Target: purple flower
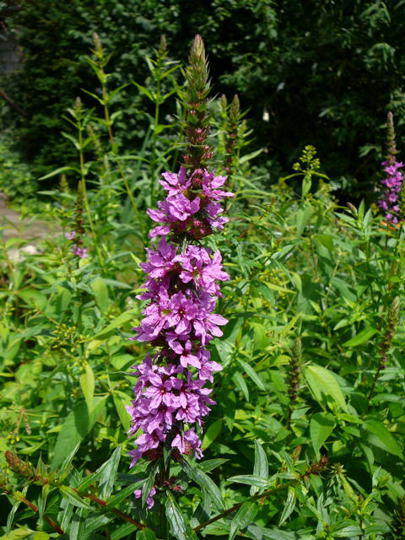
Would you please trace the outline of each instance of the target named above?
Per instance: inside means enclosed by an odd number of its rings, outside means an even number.
[[[160,181],[160,183],[168,193],[169,195],[186,194],[191,186],[193,181],[187,177],[186,170],[184,167],[181,167],[178,174],[170,172],[166,172],[162,174],[163,180]]]
[[[72,245],[72,253],[80,258],[86,258],[87,256],[87,249],[79,246],[78,245],[74,245],[73,247]]]
[[[192,450],[197,458],[202,458],[201,442],[198,436],[194,430],[190,429],[182,434],[177,434],[173,440],[171,444],[172,448],[177,448],[181,454],[190,454]]]
[[[74,239],[76,235],[76,231],[69,231],[64,234],[65,238],[69,240],[73,240]]]
[[[152,230],[150,237],[162,237],[155,247],[147,250],[147,261],[140,264],[147,277],[139,298],[148,302],[142,312],[143,318],[135,329],[137,341],[152,343],[156,348],[155,356],[147,355],[142,363],[134,366],[134,375],[137,379],[134,389],[134,399],[128,409],[132,421],[129,433],[136,436],[135,441],[136,449],[131,451],[132,467],[142,457],[155,460],[162,455],[164,444],[170,444],[174,451],[181,454],[193,454],[198,458],[202,457],[200,438],[193,426],[202,428],[204,418],[215,403],[210,397],[211,390],[207,385],[213,381],[213,374],[221,369],[220,365],[211,359],[206,346],[212,339],[223,335],[220,327],[227,323],[226,319],[215,311],[218,299],[221,295],[219,284],[229,279],[228,274],[223,270],[221,253],[192,243],[212,233],[214,228],[222,228],[228,219],[220,215],[224,212],[219,201],[232,195],[220,189],[227,178],[214,175],[205,170],[200,170],[191,175],[182,167],[178,174],[165,172],[161,183],[167,194],[166,199],[158,203],[158,208],[147,212],[151,219],[160,224]],[[185,240],[181,249],[179,239]]]
[[[394,224],[399,223],[399,218],[400,208],[398,204],[404,176],[401,170],[403,168],[404,164],[395,160],[395,155],[392,155],[388,160],[383,162],[382,164],[386,177],[380,182],[385,188],[382,197],[378,202],[378,206],[385,212],[385,219]]]
[[[222,258],[219,250],[211,257],[208,249],[190,245],[186,250],[184,254],[180,255],[177,259],[181,266],[182,270],[179,275],[180,279],[185,283],[193,282],[196,287],[210,294],[219,295],[219,290],[218,281],[225,281],[229,279],[229,275],[222,270]]]
[[[148,495],[146,500],[147,508],[150,509],[154,506],[154,500],[153,498],[156,493],[156,488],[152,487]],[[142,489],[139,489],[134,491],[134,495],[136,499],[138,499],[142,497]]]
[[[221,200],[225,197],[232,197],[235,195],[232,193],[217,189],[219,187],[223,186],[227,179],[227,177],[223,176],[214,176],[214,174],[210,173],[205,169],[203,172],[203,177],[201,182],[201,186],[203,193],[207,199],[218,201]]]
[[[180,193],[181,194],[170,195],[163,201],[158,203],[159,210],[146,210],[149,216],[154,222],[171,223],[184,222],[200,210],[200,199],[197,197],[192,200],[188,199],[184,194]],[[157,227],[151,231],[150,236],[153,237],[160,235],[165,235],[172,229],[165,227]]]
[[[185,168],[180,168],[178,174],[167,172],[162,175],[164,179],[160,182],[168,194],[165,200],[159,202],[157,210],[150,209],[146,211],[153,221],[165,224],[158,226],[151,230],[150,235],[153,238],[157,236],[166,236],[173,232],[186,234],[193,238],[198,239],[206,236],[216,229],[221,230],[228,219],[219,215],[224,211],[219,203],[223,198],[235,196],[232,193],[219,189],[226,181],[226,177],[216,176],[205,169],[196,171],[188,177]]]
[[[202,424],[202,417],[209,413],[209,406],[215,403],[209,396],[211,389],[205,387],[205,379],[193,379],[191,373],[183,369],[181,365],[169,364],[160,366],[152,362],[151,357],[147,356],[142,364],[134,367],[135,375],[139,377],[134,389],[135,397],[128,411],[132,419],[130,433],[135,434],[141,429],[143,433],[135,440],[138,448],[131,452],[132,459],[131,467],[146,453],[159,447],[173,426],[181,422]],[[220,369],[218,364],[205,361],[204,367],[207,371],[208,377],[212,377],[212,371]]]
[[[182,292],[177,292],[170,296],[168,290],[161,286],[157,295],[143,311],[145,316],[140,325],[133,330],[138,331],[137,341],[154,341],[165,338],[166,331],[170,330],[170,338],[174,337],[172,333],[180,338],[185,335],[191,335],[200,340],[203,346],[214,337],[222,336],[222,331],[217,327],[227,323],[226,319],[220,315],[212,313],[216,303],[215,299],[205,292],[188,291]],[[171,346],[171,338],[167,344]]]

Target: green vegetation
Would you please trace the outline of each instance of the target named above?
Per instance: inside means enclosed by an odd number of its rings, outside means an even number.
[[[60,167],[71,153],[70,146],[58,136],[63,127],[62,116],[77,96],[94,106],[82,90],[97,87],[83,56],[91,45],[92,32],[97,31],[110,54],[111,87],[127,85],[114,101],[122,113],[116,124],[118,138],[130,152],[141,149],[148,124],[149,103],[132,82],[143,82],[147,73],[144,57],[151,54],[161,35],[166,35],[170,56],[175,59],[185,58],[191,39],[196,32],[200,33],[208,44],[211,70],[214,80],[214,93],[240,94],[243,109],[249,109],[249,124],[254,132],[254,146],[267,148],[259,160],[267,185],[293,164],[306,144],[315,144],[326,171],[333,176],[335,186],[344,190],[345,196],[361,198],[371,195],[376,182],[375,163],[380,160],[384,118],[389,109],[396,116],[399,139],[403,136],[404,100],[403,82],[404,62],[404,30],[403,3],[396,0],[380,1],[349,0],[300,2],[296,0],[219,0],[186,2],[182,0],[78,0],[66,3],[55,0],[32,0],[18,3],[20,9],[12,12],[6,2],[0,2],[0,10],[9,29],[15,32],[23,52],[22,70],[4,84],[9,94],[28,116],[22,117],[8,108],[4,118],[4,126],[17,121],[20,147],[34,164],[37,175],[45,174],[50,167]],[[173,114],[173,110],[165,109],[165,114]]]
[[[212,397],[217,403],[204,425],[203,458],[200,462],[186,455],[171,465],[172,478],[159,485],[154,508],[150,511],[132,492],[142,488],[146,497],[156,478],[155,461],[141,460],[129,471],[134,437],[126,435],[131,421],[126,409],[133,398],[131,366],[141,361],[151,346],[129,340],[141,318],[142,302],[136,300],[145,278],[138,264],[144,261],[151,221],[145,213],[163,197],[159,179],[163,170],[177,170],[185,146],[180,134],[187,119],[179,103],[184,92],[179,64],[170,60],[164,39],[153,56],[147,56],[148,78],[134,87],[148,105],[141,113],[145,127],[137,135],[143,146],[129,153],[124,138],[126,91],[109,71],[106,53],[98,35],[93,36],[93,53],[85,61],[94,73],[97,91],[87,92],[86,102],[77,99],[66,114],[63,140],[72,147],[58,168],[42,176],[42,202],[22,203],[51,222],[52,234],[37,242],[37,253],[14,251],[26,243],[22,237],[0,242],[0,528],[2,540],[90,539],[239,539],[310,540],[339,538],[380,540],[401,538],[405,514],[405,492],[402,486],[404,415],[403,328],[401,324],[403,227],[388,224],[365,204],[341,206],[335,198],[314,147],[307,145],[289,173],[269,187],[267,175],[251,164],[259,152],[251,152],[249,128],[238,109],[238,98],[210,101],[211,131],[209,142],[217,151],[209,167],[228,174],[228,189],[236,194],[225,206],[230,220],[223,232],[208,237],[209,246],[222,252],[225,270],[230,274],[217,310],[229,320],[222,338],[215,338],[210,347],[214,359],[224,367],[215,377]],[[64,235],[76,231],[75,243],[88,252],[82,259],[72,252],[72,241]]]

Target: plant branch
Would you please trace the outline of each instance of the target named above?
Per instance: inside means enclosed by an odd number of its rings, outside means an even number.
[[[83,494],[75,490],[78,495],[84,498],[87,498],[104,508],[108,511],[114,514],[118,517],[127,522],[132,524],[141,530],[146,528],[145,525],[135,520],[127,514],[115,508],[109,508],[107,502],[91,494]]]
[[[19,493],[15,493],[9,492],[4,490],[5,493],[16,499],[24,504],[28,507],[34,512],[36,513],[40,510],[36,505],[26,498]],[[46,515],[44,515],[44,518],[53,529],[60,535],[65,534],[58,524],[53,519]]]
[[[27,113],[17,104],[12,100],[4,90],[0,88],[0,96],[4,98],[7,103],[13,108],[22,116],[26,117],[27,115]]]
[[[196,533],[210,524],[219,520],[238,510],[245,502],[252,502],[254,501],[270,495],[273,493],[289,487],[298,483],[300,479],[296,479],[286,484],[274,487],[265,491],[265,492],[253,496],[244,501],[237,503],[230,508],[197,526],[193,529]]]
[[[319,474],[326,466],[328,462],[327,456],[322,456],[319,462],[314,463],[308,467],[306,471],[297,478],[289,482],[282,485],[276,486],[265,491],[264,492],[250,497],[244,501],[237,503],[230,508],[202,523],[193,529],[196,533],[210,524],[215,522],[235,512],[246,502],[253,502],[262,498],[268,497],[274,493],[298,484],[303,480],[310,476]]]

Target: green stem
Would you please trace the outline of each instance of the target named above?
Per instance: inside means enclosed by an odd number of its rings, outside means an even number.
[[[109,143],[110,141],[112,155],[115,157],[116,155],[116,151],[112,126],[111,117],[108,105],[108,90],[106,85],[104,81],[106,77],[105,73],[102,66],[100,65],[100,70],[103,76],[101,84],[102,86],[103,106],[105,119],[108,133]],[[125,174],[122,166],[120,162],[116,161],[117,166],[120,174],[123,180],[126,191],[129,198],[134,211],[135,215],[139,216],[138,208],[127,178]],[[139,223],[140,227],[142,222],[139,218]]]
[[[235,512],[246,502],[253,502],[262,498],[270,495],[281,490],[297,484],[301,480],[297,479],[283,485],[276,486],[267,490],[260,494],[255,495],[250,497],[246,500],[237,503],[230,508],[226,510],[195,527],[194,527],[193,531],[197,532],[203,529],[209,525]]]
[[[89,224],[94,246],[96,250],[100,266],[103,267],[103,261],[98,244],[93,220],[92,220],[90,208],[88,198],[86,185],[85,170],[84,165],[83,142],[83,129],[80,123],[78,126],[79,150],[80,172],[81,180],[83,191],[83,196],[86,213]]]

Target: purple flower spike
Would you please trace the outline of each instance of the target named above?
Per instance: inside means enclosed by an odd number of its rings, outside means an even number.
[[[378,202],[378,206],[384,211],[386,220],[392,224],[397,225],[401,220],[401,210],[400,205],[401,193],[404,177],[402,170],[404,164],[396,159],[397,152],[395,140],[395,133],[393,116],[390,111],[387,116],[387,144],[388,150],[387,159],[382,164],[385,177],[381,180],[382,190],[382,196]]]
[[[382,164],[386,177],[380,182],[384,187],[383,197],[378,201],[378,205],[385,213],[385,219],[394,224],[398,223],[400,209],[398,203],[403,182],[404,176],[401,170],[405,165],[401,162],[396,162],[394,155],[391,160],[384,161]]]
[[[211,396],[214,373],[221,370],[221,366],[211,358],[208,346],[211,340],[222,335],[221,327],[228,322],[221,314],[215,313],[218,300],[221,296],[220,284],[230,278],[223,269],[221,253],[201,245],[201,239],[222,229],[228,221],[221,203],[233,194],[223,190],[227,177],[214,175],[206,167],[213,154],[207,138],[209,133],[208,100],[208,71],[202,38],[196,35],[191,49],[189,66],[185,71],[186,84],[184,93],[186,150],[182,157],[183,165],[178,172],[164,172],[160,183],[165,192],[165,198],[157,203],[157,207],[146,211],[155,225],[148,235],[154,240],[151,248],[147,249],[147,260],[140,265],[146,276],[139,299],[146,302],[142,312],[143,317],[135,330],[135,340],[149,343],[155,350],[133,368],[136,379],[133,401],[127,409],[131,417],[130,435],[135,437],[135,449],[130,451],[132,468],[141,458],[153,461],[165,457],[165,465],[147,499],[148,508],[152,507],[156,488],[170,486],[174,479],[170,478],[170,457],[179,462],[184,455],[192,455],[196,458],[202,458],[201,435],[205,418],[215,404]],[[137,490],[134,495],[139,499],[142,495],[142,490]]]
[[[167,442],[173,448],[173,456],[193,453],[196,458],[202,457],[201,442],[194,426],[202,427],[204,418],[215,403],[209,396],[212,391],[206,385],[213,380],[213,374],[221,369],[220,365],[210,359],[210,354],[206,347],[211,340],[222,335],[221,327],[228,322],[222,315],[214,313],[218,298],[221,294],[219,284],[229,279],[228,273],[223,271],[221,254],[191,242],[212,233],[214,228],[222,228],[227,218],[220,216],[223,211],[219,201],[233,195],[220,189],[226,181],[225,177],[213,175],[204,169],[189,173],[182,167],[178,174],[165,172],[161,183],[168,194],[165,200],[158,203],[158,210],[147,210],[151,219],[163,224],[153,229],[151,236],[161,236],[154,248],[147,249],[147,260],[140,265],[148,277],[138,298],[148,302],[143,311],[143,318],[136,329],[136,340],[150,343],[157,348],[154,357],[147,355],[142,364],[134,366],[134,374],[137,378],[132,404],[127,408],[132,420],[130,434],[138,434],[135,443],[137,448],[131,452],[132,466],[141,458],[156,459],[162,455],[163,447]],[[180,240],[184,246],[180,250]]]

